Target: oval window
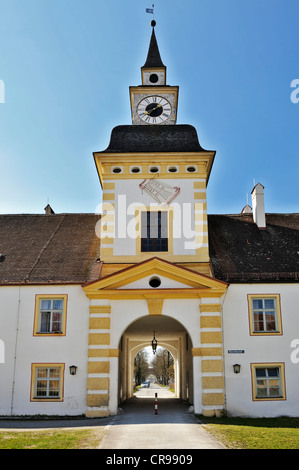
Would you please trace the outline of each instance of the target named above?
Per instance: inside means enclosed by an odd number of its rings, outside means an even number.
[[[122,169],[120,167],[116,167],[112,169],[112,172],[118,174],[116,173],[121,173]]]
[[[141,171],[139,167],[134,167],[131,169],[131,173],[139,173]]]
[[[192,166],[188,166],[190,167],[187,167],[187,171],[190,172],[195,172],[196,171],[196,167]]]
[[[154,73],[150,75],[149,79],[151,83],[157,83],[159,79],[157,74]]]
[[[170,167],[168,168],[168,172],[174,173],[178,171],[177,167],[171,166],[173,167]]]
[[[159,168],[157,167],[151,167],[149,171],[152,173],[155,173],[159,171]]]
[[[149,281],[149,285],[153,288],[156,288],[160,286],[161,285],[161,281],[160,278],[156,277],[152,277]]]

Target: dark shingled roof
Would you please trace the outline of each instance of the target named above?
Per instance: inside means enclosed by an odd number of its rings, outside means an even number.
[[[122,125],[114,128],[112,131],[109,145],[107,149],[99,153],[112,153],[169,152],[202,152],[206,151],[200,146],[196,129],[190,125],[163,125],[159,126],[151,125]]]
[[[147,58],[143,68],[147,68],[164,67],[160,54],[155,34],[154,26],[152,32]]]
[[[10,284],[67,283],[85,283],[99,278],[101,264],[98,260],[100,255],[100,241],[95,232],[95,226],[100,217],[93,214],[53,214],[49,215],[0,215],[0,264],[0,284]]]
[[[209,215],[208,220],[210,256],[215,278],[230,282],[284,282],[299,281],[299,214],[266,214],[266,229],[259,229],[253,221],[252,214],[242,214],[238,215]]]
[[[52,214],[48,215],[0,215],[0,284],[82,284],[100,279],[102,265],[100,261],[100,241],[95,232],[95,228],[100,216],[92,214]],[[215,278],[232,283],[251,282],[299,282],[299,214],[266,214],[267,229],[259,229],[253,221],[252,214],[241,214],[239,215],[208,215],[210,257]]]

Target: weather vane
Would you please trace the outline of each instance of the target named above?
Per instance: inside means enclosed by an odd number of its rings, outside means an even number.
[[[146,8],[146,12],[152,14],[153,16],[153,20],[154,18],[154,4],[152,4],[152,8]]]

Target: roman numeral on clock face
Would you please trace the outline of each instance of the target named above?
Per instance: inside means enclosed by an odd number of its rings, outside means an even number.
[[[163,97],[154,95],[153,96],[149,96],[142,99],[137,106],[137,113],[140,119],[144,122],[148,124],[161,124],[165,122],[170,116],[172,111],[171,105],[167,99]]]

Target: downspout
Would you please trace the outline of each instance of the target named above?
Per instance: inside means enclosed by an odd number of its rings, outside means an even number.
[[[18,298],[17,317],[16,333],[15,340],[14,358],[13,375],[12,389],[11,402],[11,415],[13,415],[14,398],[15,386],[16,368],[17,352],[18,340],[19,326],[20,310],[21,298],[20,300],[21,292],[21,288],[19,285],[18,289],[19,291]]]

